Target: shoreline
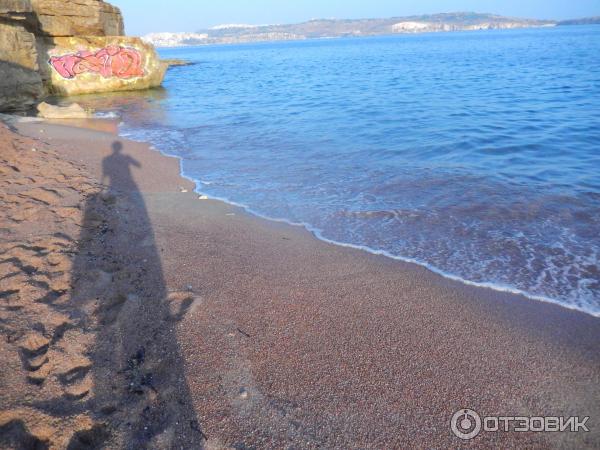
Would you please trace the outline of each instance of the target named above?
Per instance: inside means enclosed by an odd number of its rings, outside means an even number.
[[[268,216],[257,211],[247,205],[222,197],[212,196],[202,191],[199,187],[202,181],[185,174],[182,164],[183,158],[163,151],[150,142],[136,140],[121,134],[116,126],[113,133],[124,139],[147,145],[152,150],[166,157],[177,159],[179,166],[179,176],[195,184],[194,192],[207,197],[212,200],[221,202],[242,209],[247,213],[261,219],[300,228],[311,234],[314,238],[326,243],[365,252],[370,254],[383,256],[393,260],[416,265],[424,268],[436,275],[469,286],[488,289],[498,292],[507,293],[522,297],[526,301],[532,301],[552,304],[572,311],[576,311],[600,319],[600,311],[596,312],[589,311],[582,307],[568,304],[560,300],[545,296],[532,294],[512,286],[489,282],[479,282],[471,281],[436,267],[428,263],[411,258],[395,255],[385,250],[379,250],[366,246],[337,241],[323,236],[321,230],[308,223],[297,223],[287,219]],[[86,124],[83,128],[88,128],[91,124]]]
[[[244,41],[232,42],[215,42],[190,45],[185,44],[181,45],[162,46],[154,44],[156,49],[163,50],[176,49],[197,48],[227,46],[261,44],[275,44],[288,42],[292,43],[310,41],[324,41],[340,39],[386,38],[386,37],[430,35],[443,34],[472,33],[477,32],[498,32],[516,30],[533,30],[554,28],[564,26],[557,23],[541,25],[534,25],[511,28],[468,29],[407,32],[393,32],[377,34],[348,35],[312,37],[307,37],[291,39],[269,40]],[[574,26],[586,26],[595,24],[577,24]]]
[[[14,124],[21,135],[43,137],[62,159],[82,164],[95,180],[101,180],[112,145],[119,141],[125,154],[142,165],[122,187],[136,192],[118,211],[134,223],[147,213],[152,240],[141,247],[121,224],[114,242],[126,242],[130,253],[156,251],[155,269],[164,279],[163,291],[187,307],[175,322],[163,323],[175,333],[162,338],[183,367],[184,386],[177,386],[188,393],[208,448],[238,445],[278,446],[293,443],[307,448],[318,444],[330,447],[379,446],[460,445],[447,426],[453,411],[468,406],[487,414],[589,414],[590,434],[488,433],[471,442],[476,447],[528,445],[533,448],[598,445],[600,409],[596,402],[600,394],[600,321],[593,315],[507,293],[470,285],[435,274],[425,267],[318,239],[308,229],[260,218],[238,207],[215,200],[198,200],[194,183],[181,177],[179,162],[144,143],[130,141],[109,133],[36,122]],[[155,377],[157,391],[169,386],[168,378]],[[119,264],[124,273],[132,270],[130,262]],[[136,335],[135,321],[123,329]],[[141,341],[148,340],[147,331],[139,330]],[[151,397],[151,389],[143,389],[143,396]],[[96,341],[102,343],[102,326]],[[150,437],[165,436],[162,430]]]

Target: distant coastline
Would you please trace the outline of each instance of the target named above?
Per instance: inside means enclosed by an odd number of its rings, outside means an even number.
[[[497,15],[466,12],[460,12],[378,19],[358,19],[352,20],[318,19],[296,24],[256,25],[237,24],[221,25],[195,32],[164,32],[147,34],[143,39],[157,47],[179,47],[218,44],[232,44],[258,42],[299,40],[403,34],[509,29],[550,27],[568,25],[584,25],[600,23],[600,17],[594,17],[562,21],[516,18]]]

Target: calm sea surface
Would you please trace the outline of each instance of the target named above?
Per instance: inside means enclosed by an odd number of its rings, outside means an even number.
[[[422,263],[437,271],[469,281],[518,291],[600,315],[600,25],[549,29],[436,34],[161,50],[162,56],[190,59],[198,64],[169,70],[164,91],[106,102],[102,107],[121,110],[123,135],[153,143],[159,150],[181,157],[183,173],[198,182],[198,191],[244,205],[258,214],[304,224],[322,238],[364,247]]]

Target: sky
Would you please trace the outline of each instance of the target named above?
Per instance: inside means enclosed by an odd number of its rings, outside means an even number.
[[[491,13],[519,17],[543,19],[566,19],[600,15],[600,0],[342,0],[167,0],[107,0],[113,4],[120,7],[124,15],[127,35],[142,35],[152,32],[168,31],[172,32],[187,31],[192,32],[222,24],[240,23],[245,24],[272,24],[295,23],[317,18],[355,19],[360,18],[378,18],[442,12],[469,11]]]

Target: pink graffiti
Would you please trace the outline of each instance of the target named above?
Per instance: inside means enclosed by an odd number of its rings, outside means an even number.
[[[75,78],[77,75],[85,73],[97,73],[106,78],[115,77],[125,79],[144,76],[144,71],[142,65],[142,58],[140,53],[137,49],[123,47],[115,45],[110,45],[96,52],[84,51],[80,51],[74,54],[68,54],[56,57],[51,57],[49,61],[51,65],[63,78],[70,79]]]

